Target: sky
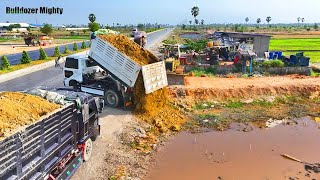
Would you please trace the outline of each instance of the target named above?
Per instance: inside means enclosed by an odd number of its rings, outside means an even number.
[[[245,18],[249,17],[249,23],[255,23],[257,18],[262,18],[262,25],[268,15],[272,17],[271,23],[297,23],[297,17],[304,17],[306,23],[320,23],[320,0],[156,0],[158,1],[150,0],[0,0],[0,22],[15,22],[38,23],[38,24],[49,23],[54,25],[71,24],[88,24],[88,14],[93,13],[97,16],[97,22],[106,25],[112,25],[113,23],[128,24],[147,23],[170,24],[187,24],[189,20],[193,20],[191,13],[191,7],[196,6],[200,7],[200,13],[197,19],[204,19],[206,24],[221,23],[245,23]],[[24,14],[6,14],[5,9],[8,7],[38,8],[43,6],[48,7],[56,7],[63,8],[63,15],[49,15],[39,14],[34,15]]]

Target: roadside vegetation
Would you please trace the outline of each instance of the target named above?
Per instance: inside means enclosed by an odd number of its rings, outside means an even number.
[[[23,69],[29,67],[36,65],[37,65],[51,61],[57,58],[55,57],[48,57],[44,50],[43,49],[41,50],[40,48],[40,55],[38,60],[31,60],[27,52],[25,51],[24,50],[23,55],[21,60],[21,64],[15,65],[10,65],[10,64],[5,55],[0,58],[1,62],[0,63],[0,75]],[[87,50],[87,48],[78,50],[76,51],[69,51],[67,47],[66,49],[64,49],[63,53],[60,53],[61,56],[66,56],[77,53]]]

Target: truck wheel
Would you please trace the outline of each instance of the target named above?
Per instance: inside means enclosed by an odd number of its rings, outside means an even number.
[[[105,93],[105,101],[106,105],[110,107],[115,108],[119,106],[120,102],[119,96],[117,92],[113,90],[107,90]]]
[[[93,143],[90,137],[85,143],[85,146],[83,154],[83,159],[85,162],[89,160],[91,156],[92,152]]]
[[[99,129],[98,119],[97,121],[96,119],[93,123],[92,128],[93,126],[93,134],[91,138],[92,141],[95,141],[99,135],[100,134]]]

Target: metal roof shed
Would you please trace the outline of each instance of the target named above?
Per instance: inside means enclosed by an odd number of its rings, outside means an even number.
[[[230,32],[214,32],[220,34],[221,34],[222,37],[226,37],[225,36],[236,39],[249,39],[249,38],[253,40],[253,51],[256,52],[257,56],[260,57],[264,57],[265,52],[269,52],[269,48],[270,40],[272,36],[263,34],[249,33]]]

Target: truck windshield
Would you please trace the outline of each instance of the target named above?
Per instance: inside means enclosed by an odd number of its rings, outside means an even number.
[[[66,67],[67,68],[78,69],[78,60],[73,58],[66,58],[65,68]]]

